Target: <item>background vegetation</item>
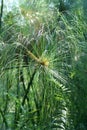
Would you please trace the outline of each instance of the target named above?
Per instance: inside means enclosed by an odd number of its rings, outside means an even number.
[[[87,28],[87,1],[85,0],[81,1],[81,0],[76,1],[74,0],[24,0],[14,1],[13,4],[8,2],[4,0],[1,0],[0,7],[0,130],[87,130],[87,80]]]

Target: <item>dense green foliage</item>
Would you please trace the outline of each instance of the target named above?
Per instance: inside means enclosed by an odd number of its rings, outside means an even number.
[[[1,0],[0,11],[1,9],[0,16],[0,130],[87,130],[87,112],[86,114],[87,106],[87,77],[86,79],[87,73],[87,22],[85,17],[87,13],[86,5],[87,5],[86,0],[78,0],[78,3],[74,0],[25,0],[23,3],[21,0],[19,6],[13,5],[13,8],[6,13],[6,3]]]

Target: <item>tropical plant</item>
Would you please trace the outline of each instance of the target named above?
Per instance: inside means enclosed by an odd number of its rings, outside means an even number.
[[[84,21],[85,27],[84,27],[82,19],[82,13],[74,16],[71,11],[69,14],[59,12],[55,5],[54,9],[50,7],[48,3],[43,1],[26,1],[25,2],[21,4],[19,9],[15,7],[15,10],[9,12],[3,16],[3,23],[2,30],[0,37],[0,92],[0,129],[10,130],[75,130],[86,130],[86,106],[86,96],[87,92],[86,87],[87,80],[86,79],[86,71],[87,67],[85,62],[83,65],[84,59],[86,63],[86,41],[84,34],[86,25]],[[83,112],[82,106],[85,106]],[[80,103],[84,104],[81,106]]]

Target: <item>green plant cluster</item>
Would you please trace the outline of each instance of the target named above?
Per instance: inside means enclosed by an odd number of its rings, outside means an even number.
[[[52,0],[32,0],[26,0],[20,4],[19,3],[19,7],[15,7],[10,11],[5,14],[3,9],[3,14],[1,19],[0,36],[0,130],[87,130],[87,116],[86,112],[87,108],[87,77],[87,40],[86,33],[87,23],[84,17],[84,11],[85,9],[84,4],[79,6],[80,0],[77,2],[71,0],[65,1],[61,0],[53,2]],[[78,8],[75,10],[76,6]]]

